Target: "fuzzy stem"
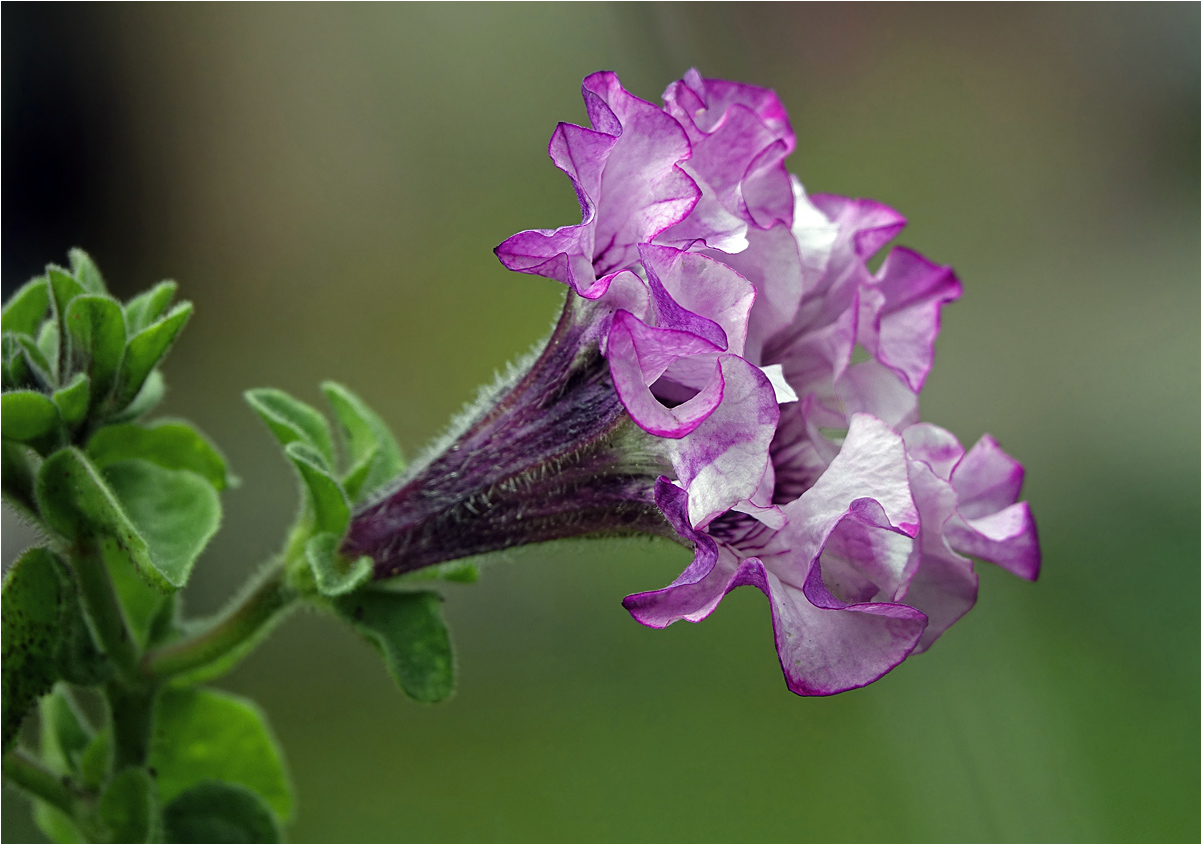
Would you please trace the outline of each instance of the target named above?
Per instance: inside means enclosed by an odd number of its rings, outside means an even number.
[[[130,766],[145,766],[149,757],[153,709],[157,690],[151,685],[129,686],[115,681],[106,685],[105,692],[109,704],[113,734],[113,752],[112,771],[116,772]]]
[[[195,635],[150,650],[143,656],[140,669],[143,677],[165,678],[205,666],[221,659],[248,643],[283,612],[293,606],[301,595],[289,585],[283,566],[277,566],[239,601]]]
[[[122,676],[128,680],[135,677],[138,660],[138,647],[124,614],[120,601],[110,577],[103,555],[93,540],[84,540],[71,556],[80,589],[80,593],[103,649],[114,662]]]
[[[87,806],[90,802],[88,793],[68,777],[54,772],[19,748],[3,755],[3,779],[9,784],[49,804],[77,822],[86,817]]]

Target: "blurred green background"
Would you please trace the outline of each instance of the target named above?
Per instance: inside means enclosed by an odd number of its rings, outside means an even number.
[[[1199,836],[1199,8],[1196,4],[1024,6],[701,5],[3,5],[3,281],[7,292],[77,244],[89,250],[120,295],[172,276],[198,312],[169,361],[166,413],[191,417],[223,446],[244,486],[225,495],[226,521],[186,594],[192,612],[212,612],[277,544],[297,504],[289,468],[240,396],[247,387],[276,385],[317,404],[321,378],[346,382],[384,413],[410,454],[420,448],[483,380],[545,333],[558,308],[560,285],[503,271],[490,249],[514,231],[579,221],[569,181],[548,162],[544,148],[557,120],[584,122],[578,82],[590,71],[613,68],[632,91],[651,100],[688,68],[776,88],[799,136],[791,166],[810,190],[876,197],[913,221],[899,240],[958,270],[966,295],[947,311],[923,411],[969,444],[987,430],[1024,463],[1044,549],[1044,576],[1033,586],[983,565],[980,603],[932,649],[868,688],[824,700],[788,694],[776,661],[765,599],[740,589],[705,623],[655,631],[634,624],[619,604],[625,594],[666,585],[688,557],[678,548],[641,542],[559,544],[501,555],[476,585],[447,587],[446,610],[458,648],[459,692],[448,704],[417,706],[394,689],[375,653],[332,620],[299,614],[221,685],[260,701],[285,746],[300,799],[293,840],[1192,840]],[[20,797],[4,792],[3,840],[38,839]],[[31,539],[6,509],[3,536],[6,563]]]

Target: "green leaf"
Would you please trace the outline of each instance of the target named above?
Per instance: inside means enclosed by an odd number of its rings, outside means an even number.
[[[66,318],[71,301],[76,297],[87,292],[69,272],[51,264],[47,268],[47,276],[49,283],[53,322],[57,327],[57,353],[53,356],[43,348],[47,358],[55,360],[58,368],[57,374],[59,378],[65,377],[66,369],[70,361],[68,334],[66,323]],[[38,344],[41,346],[41,337]]]
[[[0,475],[3,485],[3,499],[17,511],[34,520],[40,520],[34,489],[36,473],[41,461],[40,456],[31,448],[19,443],[2,440],[0,444]]]
[[[76,370],[87,372],[92,382],[92,395],[96,405],[106,398],[114,387],[125,350],[126,339],[124,318],[120,305],[109,296],[94,294],[85,294],[77,297],[71,302],[67,310],[66,325],[71,338],[73,363]]]
[[[31,280],[17,290],[4,306],[0,321],[0,330],[35,336],[39,327],[46,315],[49,304],[49,292],[46,277],[38,277]]]
[[[340,537],[329,533],[323,533],[312,536],[306,545],[306,556],[312,570],[319,590],[324,595],[333,597],[351,592],[370,580],[373,568],[371,557],[363,556],[351,561],[338,553]]]
[[[163,318],[142,330],[129,339],[121,366],[116,395],[116,408],[123,408],[135,399],[147,378],[167,352],[192,313],[191,303],[180,303]]]
[[[173,281],[164,281],[131,299],[124,308],[127,331],[130,336],[136,334],[157,320],[163,313],[174,297],[177,290],[177,284]]]
[[[171,470],[144,460],[134,459],[114,463],[105,467],[102,474],[135,528],[147,544],[154,568],[171,588],[180,588],[186,583],[195,561],[219,527],[221,519],[220,500],[214,488],[202,477],[187,470]]]
[[[314,513],[314,533],[327,532],[341,539],[350,522],[350,506],[345,494],[337,480],[333,477],[319,454],[305,443],[295,442],[286,445],[285,452],[299,473],[308,493],[308,499]]]
[[[166,573],[160,570],[153,559],[148,545],[126,513],[117,497],[82,453],[73,447],[55,452],[42,463],[36,483],[36,496],[42,516],[47,526],[69,541],[91,538],[98,542],[120,593],[121,560],[125,561],[150,584],[164,593],[180,586],[171,579],[179,580],[179,572]]]
[[[0,366],[2,366],[2,387],[6,391],[30,386],[32,376],[27,362],[23,354],[23,348],[18,335],[11,332],[4,332],[0,341]]]
[[[277,820],[269,807],[257,794],[243,786],[209,779],[181,794],[164,809],[165,841],[169,843],[273,843],[283,841]]]
[[[71,248],[68,253],[72,270],[72,274],[86,292],[96,294],[105,294],[107,290],[103,278],[95,264],[86,252],[78,248]]]
[[[454,665],[449,635],[441,614],[441,597],[432,592],[395,593],[379,591],[361,590],[334,600],[335,610],[381,652],[391,675],[409,696],[419,701],[434,702],[445,699],[452,693],[454,684]]]
[[[262,796],[281,820],[288,820],[292,811],[291,790],[278,746],[257,706],[248,700],[220,691],[200,688],[170,689],[162,691],[156,707],[149,765],[157,771],[160,796],[167,805],[185,791],[207,779],[220,780],[243,785]]]
[[[40,724],[40,756],[49,768],[60,774],[70,774],[78,768],[77,761],[92,740],[94,735],[66,695],[64,686],[60,683],[55,688],[52,693],[42,698],[39,706]]]
[[[78,426],[86,417],[88,409],[91,380],[87,374],[80,372],[75,375],[69,384],[53,393],[53,401],[64,424],[71,428]]]
[[[4,393],[0,398],[0,431],[5,439],[32,444],[45,440],[56,432],[60,424],[59,412],[55,404],[50,398],[39,392],[28,390],[18,390]]]
[[[51,841],[59,843],[83,843],[87,841],[69,817],[51,805],[39,800],[34,800],[33,816],[35,823],[41,832]]]
[[[49,320],[44,323],[39,331],[35,344],[41,354],[41,358],[49,368],[47,385],[57,385],[59,381],[60,341],[60,335],[57,320]]]
[[[322,414],[312,407],[277,389],[264,388],[246,391],[244,395],[248,403],[267,425],[282,446],[299,441],[317,451],[324,461],[326,468],[333,468],[333,444],[327,420]]]
[[[78,770],[84,783],[92,788],[99,788],[105,781],[108,771],[109,763],[112,752],[112,734],[110,728],[105,728],[95,734],[79,756]]]
[[[349,466],[342,481],[351,501],[357,501],[400,475],[405,465],[401,450],[382,419],[355,394],[342,385],[328,381],[322,384],[322,389],[333,408],[347,456]]]
[[[55,367],[46,356],[40,346],[27,335],[19,335],[15,337],[21,349],[22,357],[37,386],[43,389],[50,389],[58,384]],[[54,327],[54,323],[47,323],[48,326]],[[55,338],[55,350],[57,342]]]
[[[105,682],[112,676],[114,669],[112,662],[97,646],[83,608],[80,592],[71,569],[60,561],[57,568],[63,598],[61,609],[59,642],[54,656],[60,677],[70,683],[89,686]]]
[[[144,768],[130,767],[115,774],[101,796],[98,806],[98,816],[115,842],[133,842],[144,843],[158,841],[161,837],[161,822],[154,781]]]
[[[162,400],[165,390],[163,375],[157,370],[153,370],[146,379],[136,398],[123,409],[108,417],[108,421],[112,423],[120,423],[136,420],[150,411]]]
[[[219,491],[225,489],[228,483],[227,470],[224,458],[211,441],[190,424],[183,421],[160,421],[150,425],[123,424],[107,426],[99,430],[88,440],[87,451],[94,464],[100,469],[117,462],[136,458],[148,461],[167,469],[187,469],[204,478]]]
[[[3,582],[2,599],[3,613],[0,620],[0,689],[2,704],[0,726],[3,751],[7,752],[15,739],[22,720],[40,697],[50,690],[58,675],[55,658],[59,637],[60,609],[63,599],[56,558],[48,549],[34,548],[25,552],[11,568]]]

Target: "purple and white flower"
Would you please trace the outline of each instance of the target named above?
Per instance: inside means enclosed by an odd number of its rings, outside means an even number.
[[[1018,496],[1024,471],[987,436],[966,453],[952,434],[918,419],[918,395],[931,368],[942,306],[960,297],[961,285],[951,270],[898,246],[873,273],[867,262],[903,229],[905,218],[878,202],[807,193],[783,163],[796,144],[785,110],[771,90],[701,77],[694,70],[667,88],[662,108],[627,93],[613,73],[593,73],[582,86],[591,128],[561,123],[550,140],[550,158],[573,182],[582,212],[580,224],[515,234],[495,250],[507,268],[559,280],[570,288],[563,318],[541,355],[466,419],[459,434],[394,490],[357,515],[346,544],[348,552],[372,554],[382,578],[452,557],[559,537],[638,531],[670,536],[694,547],[694,560],[670,586],[624,600],[633,617],[651,627],[704,619],[737,586],[753,584],[769,597],[780,660],[790,689],[801,694],[830,694],[868,684],[931,643],[974,604],[978,584],[969,555],[993,562],[1028,580],[1037,577],[1041,558],[1032,517]]]

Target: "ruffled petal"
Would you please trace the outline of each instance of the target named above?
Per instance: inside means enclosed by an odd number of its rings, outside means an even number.
[[[639,246],[639,251],[657,307],[657,325],[691,332],[709,340],[721,349],[739,355],[743,354],[749,316],[757,294],[751,283],[729,267],[703,255],[689,253],[670,247],[644,244]]]
[[[686,217],[697,203],[701,193],[695,182],[677,165],[690,158],[692,151],[683,127],[663,110],[626,92],[613,72],[599,72],[584,79],[583,90],[590,119],[600,131],[618,135],[606,161],[595,203],[599,210],[596,218],[592,261],[599,275],[628,265],[637,258],[637,244],[651,241],[663,231]]]
[[[1026,502],[1017,502],[1023,480],[1023,466],[1006,454],[992,437],[985,435],[968,452],[951,473],[951,483],[958,496],[958,515],[948,522],[947,533],[949,544],[958,551],[990,561],[1027,580],[1036,580],[1041,566],[1041,555],[1036,526]]]
[[[1027,502],[1019,502],[993,514],[975,519],[952,519],[946,530],[949,543],[959,552],[975,556],[991,562],[1024,579],[1033,581],[1037,579],[1041,565],[1041,554],[1036,527]]]
[[[679,482],[688,492],[688,515],[690,524],[699,529],[741,501],[750,500],[758,490],[769,463],[769,446],[776,428],[780,412],[771,383],[761,371],[743,359],[733,355],[721,355],[718,360],[725,388],[721,404],[687,436],[664,443]]]
[[[1024,479],[1024,469],[1022,465],[1003,451],[994,438],[986,434],[973,446],[956,467],[951,476],[952,483],[959,497],[959,512],[967,518],[976,518],[994,513],[1017,502]]]
[[[712,355],[719,351],[714,344],[690,332],[650,327],[627,312],[620,311],[615,314],[607,340],[606,353],[615,389],[623,405],[637,424],[649,433],[667,438],[680,438],[693,431],[709,416],[722,400],[724,392],[722,373]],[[704,387],[692,397],[669,409],[653,395],[651,387],[676,359],[700,355],[709,355],[708,368],[710,375]]]
[[[857,340],[881,362],[892,370],[915,392],[920,391],[933,362],[935,340],[939,331],[939,319],[942,306],[959,298],[962,287],[950,267],[936,265],[911,250],[899,247],[890,252],[877,275],[877,284],[861,295]]]
[[[812,194],[810,197],[815,206],[844,231],[851,233],[851,243],[857,256],[867,260],[905,227],[906,219],[892,208],[871,199],[856,199],[830,194]]]
[[[869,603],[833,608],[816,607],[801,589],[785,582],[755,558],[744,562],[737,580],[755,584],[767,595],[772,609],[774,633],[780,662],[790,691],[802,695],[829,695],[864,686],[877,680],[903,661],[917,645],[926,624],[926,617],[919,611],[906,605],[886,603]]]
[[[911,426],[906,433],[907,452],[910,457],[909,470],[910,486],[921,517],[921,530],[918,539],[919,555],[904,596],[906,603],[924,612],[928,618],[928,624],[915,651],[924,651],[946,630],[973,607],[976,601],[978,580],[970,561],[953,551],[945,537],[946,526],[955,515],[956,495],[948,481],[939,474],[950,448],[922,426]],[[924,452],[935,465],[914,457]],[[951,438],[957,450],[960,445]]]

